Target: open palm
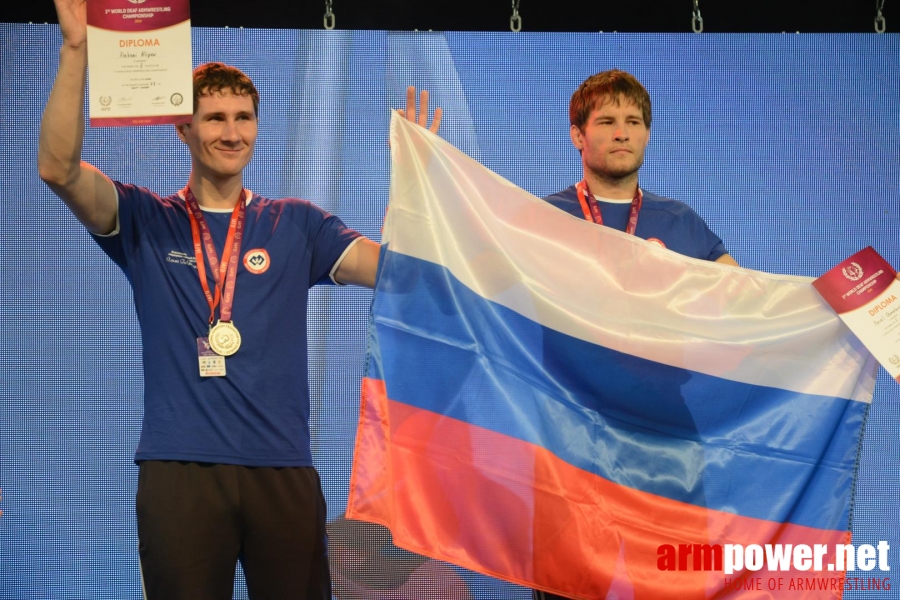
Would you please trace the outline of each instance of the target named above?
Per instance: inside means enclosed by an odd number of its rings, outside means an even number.
[[[86,42],[87,17],[87,0],[54,0],[58,18],[63,38],[65,43],[71,46],[80,46]]]

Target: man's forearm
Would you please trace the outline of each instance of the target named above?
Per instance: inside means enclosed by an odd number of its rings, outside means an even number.
[[[60,51],[59,69],[42,118],[38,154],[38,168],[41,178],[54,188],[70,185],[79,177],[84,131],[84,96],[86,84],[87,49],[84,43],[77,47],[68,46],[65,42]]]
[[[79,221],[93,233],[104,234],[112,232],[116,226],[117,210],[117,198],[115,190],[109,179],[97,169],[81,160],[85,129],[84,116],[84,98],[86,83],[87,52],[86,43],[70,44],[64,41],[60,54],[59,70],[42,118],[38,155],[38,174],[66,204]]]

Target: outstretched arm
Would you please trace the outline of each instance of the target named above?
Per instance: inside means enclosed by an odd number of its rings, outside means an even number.
[[[67,205],[76,217],[89,231],[99,234],[111,233],[116,226],[117,204],[116,190],[109,178],[90,164],[80,161],[84,134],[84,96],[86,84],[87,49],[86,0],[54,0],[63,37],[58,73],[42,118],[38,156],[38,169],[40,177]]]
[[[730,265],[736,266],[740,266],[735,259],[726,253],[718,258],[714,261]]]
[[[360,285],[365,287],[374,288],[380,249],[380,245],[368,239],[364,238],[353,246],[344,258],[335,274],[335,278],[339,283]],[[421,126],[436,134],[440,126],[442,115],[442,109],[436,107],[432,124],[428,127],[428,105],[429,95],[427,90],[422,90],[420,95],[418,117],[416,110],[416,87],[410,86],[407,90],[406,107],[398,111],[404,118]]]

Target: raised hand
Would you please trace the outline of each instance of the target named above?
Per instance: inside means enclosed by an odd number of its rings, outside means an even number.
[[[407,90],[406,108],[399,111],[406,119],[428,129],[432,133],[437,133],[441,122],[442,115],[442,111],[441,107],[435,108],[433,120],[431,126],[427,126],[428,114],[428,104],[429,94],[427,90],[422,90],[420,94],[418,117],[416,109],[416,88],[410,85]]]
[[[63,38],[57,75],[42,118],[37,160],[38,172],[41,178],[67,205],[73,213],[90,231],[100,234],[110,233],[115,227],[118,207],[115,188],[110,180],[96,168],[81,160],[84,131],[84,98],[86,83],[87,53],[87,0],[54,0]]]
[[[86,43],[87,31],[87,0],[54,0],[57,14],[63,38],[64,44],[73,47],[81,47]]]

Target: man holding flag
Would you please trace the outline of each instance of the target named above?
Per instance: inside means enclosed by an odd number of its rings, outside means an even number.
[[[582,181],[544,199],[549,203],[575,216],[637,236],[687,256],[735,265],[736,261],[728,254],[723,243],[687,204],[644,191],[638,186],[638,172],[643,163],[645,150],[649,141],[653,110],[649,93],[633,75],[620,70],[610,70],[595,74],[583,82],[573,94],[569,105],[571,141],[581,155],[584,175]],[[690,423],[689,412],[678,409],[678,417],[669,413],[669,418]],[[560,597],[535,590],[534,597],[541,600]],[[555,360],[555,353],[548,347],[545,358],[551,361]]]
[[[687,256],[736,266],[737,262],[728,254],[722,241],[691,208],[682,202],[658,196],[639,188],[638,172],[643,163],[645,150],[649,141],[653,110],[649,93],[634,76],[624,71],[614,69],[598,73],[586,79],[572,95],[569,111],[571,141],[582,157],[583,178],[580,182],[546,198],[547,202],[577,217],[633,235]],[[696,430],[688,409],[681,403],[673,406],[659,418],[679,423],[696,438]],[[560,353],[548,345],[543,356],[546,363],[558,362]],[[536,600],[550,600],[562,597],[535,590],[533,595]],[[698,482],[694,500],[702,503],[702,490]],[[693,473],[691,479],[700,481]]]
[[[746,578],[768,572],[747,570],[722,576],[721,550],[765,544],[821,544],[830,549],[849,539],[850,502],[861,426],[873,388],[876,363],[812,288],[809,279],[735,269],[720,240],[684,205],[639,190],[637,176],[649,134],[649,97],[633,79],[614,71],[599,78],[611,80],[581,101],[586,117],[572,119],[572,138],[585,163],[584,183],[553,197],[569,214],[521,190],[445,143],[396,118],[392,121],[392,206],[383,231],[383,258],[375,297],[347,517],[387,525],[399,547],[563,597],[598,600],[629,582],[634,598],[676,599],[730,596]],[[677,561],[662,559],[684,547]]]

